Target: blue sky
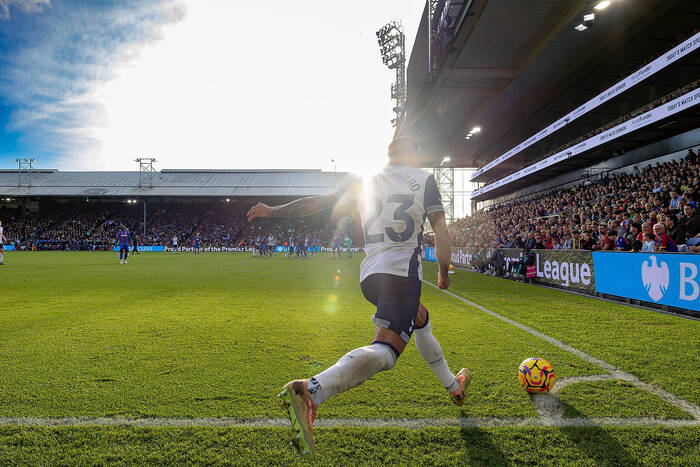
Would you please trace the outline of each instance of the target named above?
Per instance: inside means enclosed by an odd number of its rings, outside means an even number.
[[[134,157],[150,155],[158,158],[157,168],[319,168],[332,171],[331,157],[339,170],[371,169],[382,162],[393,132],[388,123],[392,116],[389,94],[392,73],[382,66],[373,32],[389,19],[403,20],[411,46],[424,4],[422,0],[331,2],[326,0],[247,2],[235,0],[141,0],[137,1],[37,0],[0,0],[0,166],[8,168],[19,154],[39,158],[39,166],[70,170],[108,170],[135,169]]]

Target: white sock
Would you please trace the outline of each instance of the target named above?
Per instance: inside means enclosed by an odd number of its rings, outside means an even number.
[[[0,263],[4,262],[3,261],[4,253],[5,252],[0,253]]]
[[[339,359],[337,363],[309,380],[307,389],[313,402],[318,405],[334,395],[356,387],[380,371],[390,370],[395,365],[397,357],[393,350],[385,345],[377,343],[371,345],[354,349]]]
[[[459,385],[455,377],[451,372],[445,359],[441,348],[438,342],[435,338],[432,333],[429,317],[424,328],[414,329],[415,343],[420,354],[443,386],[448,392],[452,392],[458,389]]]

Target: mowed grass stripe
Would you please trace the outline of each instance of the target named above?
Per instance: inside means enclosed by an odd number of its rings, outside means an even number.
[[[471,417],[454,418],[337,418],[317,419],[314,424],[314,428],[347,428],[354,427],[377,428],[389,427],[393,428],[420,429],[440,427],[526,427],[541,426],[564,427],[639,426],[679,427],[690,426],[700,426],[700,420],[686,419],[667,419],[644,417],[549,418],[536,417],[518,418]],[[252,428],[289,427],[289,420],[285,418],[255,418],[249,419],[227,418],[156,418],[84,417],[45,418],[29,417],[2,417],[0,421],[0,426],[53,427],[110,426],[157,427],[238,427]]]
[[[656,386],[646,383],[614,366],[608,363],[583,352],[571,346],[522,324],[498,314],[487,308],[475,303],[447,290],[441,291],[450,296],[466,303],[472,307],[499,319],[550,343],[587,361],[596,365],[609,372],[617,379],[627,381],[661,398],[665,401],[687,412],[696,419],[700,421],[700,408],[679,397],[676,396]],[[439,287],[428,280],[423,282],[436,289]]]
[[[364,465],[571,465],[584,466],[617,465],[631,466],[642,465],[700,465],[700,431],[695,427],[668,428],[652,427],[591,427],[427,428],[419,431],[395,428],[321,428],[316,430],[317,458],[312,464],[303,461],[287,447],[286,428],[241,428],[185,427],[144,428],[132,427],[0,427],[0,464],[19,465],[108,465],[120,464],[159,465],[183,464],[212,465],[226,464],[245,465]]]
[[[556,290],[542,288],[461,270],[452,276],[451,292],[563,342],[606,362],[649,383],[662,388],[696,406],[700,405],[700,338],[700,322],[680,317],[593,299]],[[424,263],[425,278],[435,277],[437,267],[431,263]]]
[[[362,297],[358,283],[359,258],[335,260],[327,255],[301,260],[278,257],[263,259],[237,254],[186,255],[158,254],[141,255],[120,266],[111,255],[83,253],[18,253],[8,258],[9,266],[3,269],[8,306],[0,318],[0,338],[5,344],[0,351],[0,415],[50,417],[278,417],[280,413],[275,395],[287,380],[310,376],[333,363],[348,350],[372,341],[372,306]],[[423,299],[431,311],[433,327],[453,368],[470,367],[474,375],[465,407],[457,410],[411,344],[393,371],[380,374],[359,388],[329,400],[319,415],[323,418],[375,417],[536,417],[532,403],[517,383],[516,372],[519,362],[532,355],[548,355],[561,377],[594,374],[595,366],[494,318],[482,314],[466,313],[462,304],[426,287]]]

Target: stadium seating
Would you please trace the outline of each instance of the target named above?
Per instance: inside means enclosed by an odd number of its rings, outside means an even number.
[[[195,234],[200,233],[201,247],[240,247],[252,245],[258,237],[273,237],[277,245],[284,245],[290,236],[314,239],[316,245],[330,245],[334,230],[326,213],[305,219],[284,219],[263,221],[251,224],[246,221],[245,213],[251,203],[227,203],[223,205],[218,201],[186,203],[175,200],[149,203],[145,234],[143,226],[143,205],[118,202],[93,202],[69,200],[57,201],[41,201],[39,212],[22,212],[18,209],[4,211],[0,214],[8,241],[23,249],[50,250],[99,250],[111,248],[120,225],[125,225],[133,235],[138,235],[140,245],[170,245],[173,236],[178,236],[180,246],[192,246]]]
[[[499,205],[452,223],[450,229],[455,245],[461,247],[496,246],[501,247],[557,249],[614,249],[620,251],[631,251],[635,246],[635,240],[642,238],[644,232],[651,232],[656,223],[666,224],[667,232],[682,250],[699,251],[700,215],[695,209],[700,200],[700,169],[697,152],[689,148],[685,158],[647,166],[640,170],[635,166],[629,173],[613,175],[598,183],[581,185]],[[615,233],[616,243],[612,245],[600,239],[606,231]],[[587,246],[579,243],[584,234],[589,234],[592,240]]]

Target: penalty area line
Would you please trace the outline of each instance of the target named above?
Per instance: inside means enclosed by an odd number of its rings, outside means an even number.
[[[627,381],[638,387],[659,397],[667,402],[688,413],[697,421],[700,421],[700,407],[697,406],[654,385],[642,381],[635,376],[620,369],[604,361],[579,350],[552,337],[544,334],[534,329],[497,313],[483,306],[469,300],[448,290],[442,290],[436,285],[431,282],[424,279],[423,282],[440,291],[468,305],[496,318],[544,340],[588,362],[596,365],[612,374],[617,379]]]
[[[641,417],[633,418],[606,417],[592,418],[530,417],[524,418],[467,417],[469,418],[430,418],[408,419],[382,418],[355,418],[317,419],[314,424],[314,428],[399,428],[415,430],[427,428],[452,427],[461,428],[535,427],[603,427],[608,426],[631,427],[673,427],[700,426],[700,420],[668,419],[661,419]],[[248,419],[226,418],[150,418],[76,417],[54,418],[18,417],[0,418],[0,426],[43,427],[206,427],[233,428],[285,428],[289,426],[289,420],[282,418],[260,418]]]

